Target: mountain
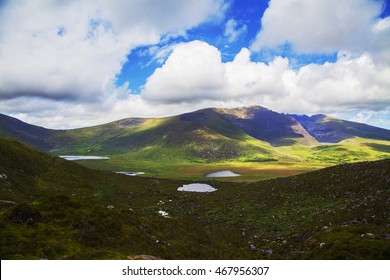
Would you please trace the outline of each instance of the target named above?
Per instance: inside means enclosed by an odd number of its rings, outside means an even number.
[[[194,144],[204,141],[213,142],[217,139],[230,140],[243,140],[249,136],[259,140],[273,144],[289,139],[302,140],[303,143],[309,144],[315,142],[314,138],[293,118],[284,114],[280,114],[259,106],[231,109],[205,109],[172,117],[156,119],[149,119],[131,118],[93,127],[69,130],[52,130],[27,124],[13,118],[0,114],[0,121],[1,127],[0,136],[9,137],[38,148],[42,150],[51,152],[60,149],[70,149],[74,146],[81,145],[92,148],[97,145],[101,150],[110,150],[127,151],[142,147],[158,144],[164,146],[172,146]]]
[[[31,148],[12,140],[0,139],[0,226],[0,258],[5,259],[136,259],[148,255],[164,259],[390,259],[390,247],[388,227],[389,211],[390,160],[340,165],[296,176],[251,183],[206,181],[218,190],[211,193],[178,192],[177,188],[190,182],[184,181],[131,177],[110,172],[93,170]],[[163,217],[158,211],[168,212],[168,218]]]
[[[84,165],[98,169],[119,170],[146,171],[149,175],[161,177],[183,176],[187,178],[203,176],[205,173],[220,169],[233,169],[249,177],[239,178],[251,180],[297,174],[340,163],[353,162],[365,160],[375,160],[390,157],[390,131],[362,124],[332,118],[324,115],[306,116],[291,115],[278,113],[259,106],[232,109],[210,108],[165,118],[128,118],[97,126],[66,130],[53,130],[31,125],[5,115],[0,115],[0,137],[7,137],[47,152],[59,155],[101,155],[110,156],[110,161],[82,161]]]
[[[26,144],[30,145],[39,149],[48,151],[52,149],[55,144],[51,140],[55,134],[62,132],[53,130],[29,124],[3,114],[0,114],[0,137],[4,137],[14,139]]]
[[[53,152],[57,150],[69,150],[80,147],[109,151],[113,150],[124,151],[130,151],[142,147],[153,145],[171,146],[197,144],[205,140],[212,142],[217,139],[230,140],[243,140],[249,136],[276,146],[288,140],[309,145],[317,141],[334,143],[354,137],[358,137],[390,141],[390,130],[374,127],[364,124],[341,120],[322,115],[315,115],[311,117],[304,115],[282,114],[258,106],[230,109],[205,109],[172,117],[147,119],[137,118],[129,118],[102,125],[85,128],[66,130],[54,130],[28,124],[14,118],[0,114],[0,137],[8,137],[22,142],[44,151]]]
[[[349,138],[357,137],[381,140],[385,140],[390,141],[390,130],[375,127],[364,124],[348,121],[337,119],[325,115],[319,114],[310,117],[306,115],[288,115],[300,122],[305,129],[319,142],[336,143]]]

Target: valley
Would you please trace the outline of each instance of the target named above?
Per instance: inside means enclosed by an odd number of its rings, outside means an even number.
[[[0,152],[3,157],[0,163],[1,176],[0,181],[0,253],[1,259],[111,259],[142,258],[142,254],[164,259],[390,259],[389,212],[390,160],[340,165],[296,176],[249,183],[210,180],[206,183],[217,190],[206,193],[179,191],[180,187],[195,181],[133,177],[106,171],[93,170],[80,165],[30,148],[15,141],[0,139]]]
[[[241,174],[240,178],[231,178],[227,180],[254,181],[299,174],[338,164],[385,159],[390,157],[390,131],[362,124],[337,119],[323,115],[305,116],[282,114],[257,106],[231,109],[222,109],[210,108],[171,117],[149,119],[131,118],[92,127],[67,130],[55,130],[34,126],[4,115],[0,115],[0,137],[11,138],[54,155],[95,156],[109,157],[109,160],[81,160],[77,162],[93,169],[116,171],[136,171],[145,172],[145,176],[152,176],[162,178],[202,179],[208,173],[227,170]]]
[[[162,259],[390,259],[389,213],[390,193],[390,131],[320,115],[309,117],[280,114],[259,106],[231,109],[207,109],[172,117],[157,119],[127,119],[99,126],[68,130],[55,130],[34,126],[4,115],[0,115],[0,257],[4,259],[141,259],[145,256]],[[205,177],[213,172],[226,172],[230,177]]]

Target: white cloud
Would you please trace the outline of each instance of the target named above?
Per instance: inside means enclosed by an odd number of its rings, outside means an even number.
[[[373,117],[373,113],[371,112],[360,112],[350,119],[351,121],[363,123],[367,123],[367,121]]]
[[[118,88],[114,86],[113,79],[126,61],[126,55],[134,48],[140,45],[152,45],[172,36],[176,36],[212,17],[220,17],[224,10],[222,0],[183,1],[179,0],[161,1],[157,0],[111,1],[8,1],[0,17],[0,112],[6,112],[25,121],[53,128],[67,128],[93,125],[128,117],[145,117],[173,115],[207,107],[233,107],[258,104],[280,112],[301,113],[336,113],[354,118],[350,113],[354,112],[356,120],[371,122],[378,117],[383,118],[382,125],[390,127],[387,116],[390,109],[390,26],[389,19],[374,19],[380,7],[379,2],[363,0],[333,0],[321,1],[299,0],[291,1],[271,0],[270,5],[263,18],[263,27],[253,45],[253,49],[276,46],[289,40],[299,52],[317,52],[340,51],[336,62],[321,65],[309,64],[295,71],[287,58],[275,57],[269,63],[253,62],[249,49],[243,48],[231,62],[223,63],[218,49],[204,42],[197,41],[159,48],[150,48],[147,54],[164,64],[149,77],[140,95],[129,94],[126,84]],[[231,19],[225,27],[225,35],[233,43],[246,29]]]
[[[305,53],[334,52],[341,50],[360,53],[372,47],[371,42],[377,38],[377,34],[373,31],[378,21],[378,17],[381,11],[382,5],[381,1],[365,0],[321,0],[317,1],[305,0],[286,1],[282,0],[270,0],[269,7],[265,12],[261,21],[262,26],[252,46],[252,50],[258,51],[262,48],[272,48],[287,42],[291,43],[296,51]]]
[[[258,104],[280,112],[313,114],[318,113],[328,113],[351,118],[351,112],[362,112],[363,116],[375,116],[366,120],[372,124],[378,115],[385,120],[375,125],[389,126],[385,119],[390,109],[389,81],[390,67],[383,65],[376,65],[368,53],[356,58],[341,54],[336,62],[319,65],[311,64],[294,71],[286,58],[277,57],[268,64],[251,61],[251,52],[244,47],[231,62],[222,62],[219,50],[205,42],[193,41],[174,46],[166,62],[151,75],[140,95],[128,94],[127,85],[115,89],[112,84],[108,83],[105,91],[111,93],[105,95],[104,101],[83,103],[70,100],[53,100],[38,98],[21,97],[0,102],[0,112],[13,112],[17,107],[19,114],[12,114],[26,121],[52,128],[63,128],[87,126],[129,117],[158,117],[177,114],[207,107],[234,107]]]
[[[388,93],[390,88],[390,67],[376,65],[369,54],[364,54],[356,58],[346,55],[340,55],[336,63],[326,63],[322,65],[311,64],[294,71],[290,66],[288,59],[277,57],[268,64],[251,61],[249,50],[244,48],[240,51],[232,62],[222,63],[220,52],[214,47],[199,41],[194,41],[188,43],[177,45],[163,66],[157,69],[148,80],[141,94],[148,101],[163,103],[196,102],[202,100],[240,102],[244,104],[260,104],[284,112],[311,113],[354,110],[358,108],[362,110],[384,110],[390,106],[390,97]]]
[[[141,96],[150,101],[156,101],[165,103],[174,102],[191,99],[208,99],[223,98],[220,94],[220,90],[225,84],[224,72],[225,70],[221,62],[221,55],[217,48],[200,41],[193,41],[189,43],[178,44],[174,47],[172,53],[161,68],[157,68],[152,76],[149,77]]]
[[[50,1],[46,0],[36,1],[8,1],[2,8],[0,20],[0,98],[7,99],[23,96],[38,96],[51,99],[86,100],[98,100],[105,96],[107,84],[112,84],[115,75],[119,72],[130,50],[139,45],[158,43],[161,38],[183,34],[188,29],[214,17],[220,17],[223,13],[223,4],[221,0],[201,0],[192,2],[177,0],[162,1],[156,0],[144,0],[124,1],[120,0],[104,1]]]
[[[236,21],[237,20],[232,19],[228,20],[225,26],[224,35],[228,40],[231,43],[236,41],[240,36],[244,35],[247,31],[247,26],[244,24],[240,26],[238,22]]]

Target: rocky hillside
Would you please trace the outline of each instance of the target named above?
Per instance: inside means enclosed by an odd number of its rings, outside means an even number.
[[[390,140],[390,131],[361,124],[339,120],[320,115],[311,117],[281,114],[259,106],[231,109],[205,109],[172,117],[147,119],[133,118],[121,120],[98,126],[68,130],[52,130],[34,126],[4,115],[0,115],[0,137],[11,138],[44,151],[56,154],[111,154],[136,153],[139,157],[148,158],[163,154],[167,152],[181,159],[196,161],[204,159],[214,161],[239,159],[252,160],[276,160],[280,157],[291,158],[297,158],[297,154],[289,154],[287,149],[278,152],[275,148],[299,145],[307,147],[318,145],[317,141],[324,142],[337,142],[341,140],[357,137],[368,139]],[[376,148],[367,145],[366,148]]]
[[[164,259],[390,259],[389,213],[390,160],[341,165],[301,175],[248,184],[206,181],[218,190],[211,193],[178,192],[177,188],[189,182],[125,176],[111,172],[91,170],[74,163],[35,150],[13,141],[0,139],[0,152],[3,156],[0,166],[0,259],[123,259],[146,255]]]

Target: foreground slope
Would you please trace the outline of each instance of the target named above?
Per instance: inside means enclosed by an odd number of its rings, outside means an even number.
[[[192,193],[178,192],[177,188],[185,182],[131,177],[108,172],[92,170],[71,162],[34,150],[14,141],[0,139],[0,153],[4,156],[0,164],[0,255],[2,259],[98,259],[125,258],[140,255],[150,255],[166,259],[378,259],[390,259],[389,212],[390,160],[341,165],[297,176],[247,184],[210,181],[217,191],[210,193]],[[170,218],[165,218],[158,214],[160,210],[167,212]]]

